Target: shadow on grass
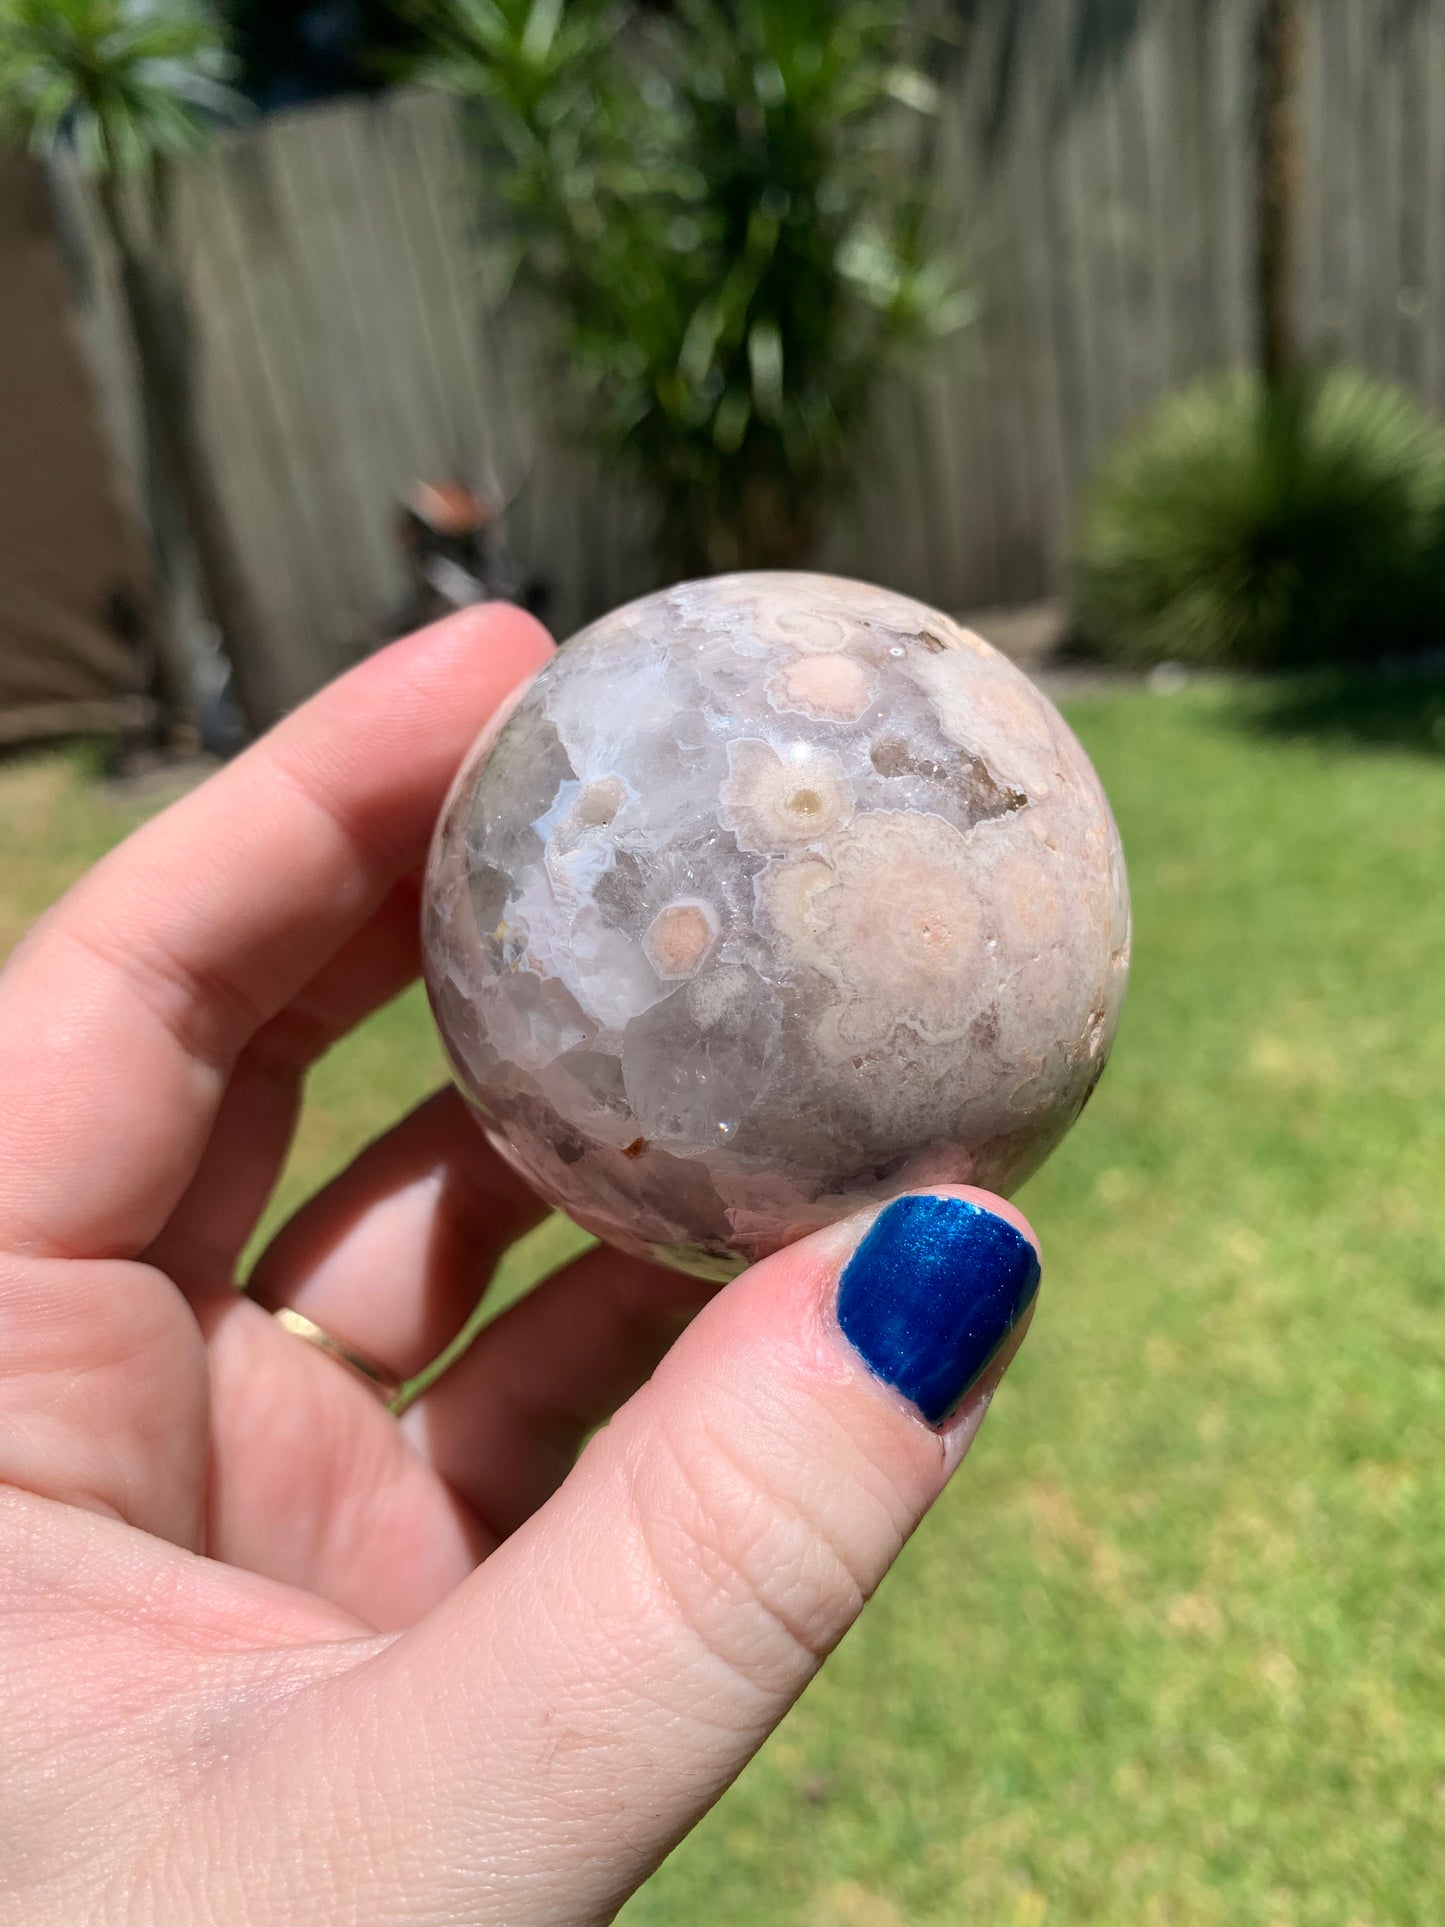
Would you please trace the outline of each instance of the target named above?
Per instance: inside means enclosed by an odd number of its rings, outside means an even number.
[[[1403,752],[1445,759],[1445,669],[1427,674],[1399,674],[1328,671],[1272,679],[1248,695],[1241,704],[1241,721],[1260,734]]]

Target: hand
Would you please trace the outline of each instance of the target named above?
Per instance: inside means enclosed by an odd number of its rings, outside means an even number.
[[[0,1920],[28,1923],[506,1923],[606,1921],[746,1762],[850,1623],[966,1449],[1030,1312],[1038,1267],[1009,1207],[958,1193],[889,1208],[854,1261],[864,1224],[840,1224],[757,1266],[711,1300],[696,1282],[595,1249],[494,1320],[461,1363],[400,1421],[348,1367],[285,1329],[265,1307],[291,1306],[401,1376],[420,1369],[460,1327],[498,1255],[545,1210],[488,1149],[455,1095],[440,1093],[374,1144],[291,1220],[238,1293],[237,1262],[282,1167],[309,1063],[416,974],[418,869],[449,777],[490,710],[550,653],[545,634],[519,611],[472,610],[392,647],[342,679],[97,866],[29,933],[0,979],[0,1657]]]

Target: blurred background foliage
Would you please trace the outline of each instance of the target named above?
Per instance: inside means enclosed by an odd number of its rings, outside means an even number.
[[[930,217],[932,163],[947,15],[877,0],[686,0],[656,13],[597,0],[452,0],[431,16],[439,51],[425,75],[470,100],[482,214],[510,287],[539,301],[563,366],[576,378],[587,430],[603,459],[639,480],[657,515],[660,552],[673,573],[801,564],[813,552],[823,511],[848,483],[881,385],[900,352],[962,327],[970,306]]]
[[[0,126],[39,151],[71,146],[93,174],[117,259],[145,413],[145,487],[154,548],[169,583],[193,568],[251,728],[275,717],[285,688],[198,413],[189,291],[166,213],[173,163],[241,112],[408,78],[444,89],[462,101],[474,165],[471,199],[493,297],[541,344],[577,448],[589,450],[606,485],[640,493],[652,519],[659,575],[806,563],[867,469],[879,424],[894,427],[927,348],[964,330],[982,299],[940,176],[958,163],[943,105],[967,95],[990,129],[983,165],[1004,166],[1026,74],[1049,57],[1047,117],[1056,134],[1115,81],[1165,14],[1215,33],[1225,0],[451,0],[229,0],[215,12],[197,0],[0,0]],[[1439,639],[1445,535],[1438,433],[1422,405],[1348,367],[1318,362],[1300,311],[1307,52],[1325,17],[1320,0],[1251,0],[1233,9],[1241,23],[1252,374],[1227,373],[1166,396],[1099,457],[1079,496],[1071,577],[1073,641],[1100,661],[1266,665],[1391,653]],[[188,652],[173,615],[161,651],[165,703],[188,713]],[[1379,48],[1401,43],[1434,0],[1383,0],[1374,13]]]
[[[139,170],[160,156],[191,152],[205,143],[216,120],[232,116],[238,101],[228,85],[234,69],[215,16],[197,0],[159,0],[158,4],[137,5],[134,0],[6,0],[0,11],[0,126],[44,154],[63,142],[74,147],[84,167],[113,176]]]
[[[1348,367],[1301,370],[1277,388],[1246,372],[1211,378],[1168,398],[1104,462],[1084,498],[1074,574],[1076,637],[1085,654],[1137,667],[1165,660],[1206,665],[1300,666],[1342,658],[1368,658],[1438,644],[1445,635],[1445,431],[1424,406],[1403,390]]]

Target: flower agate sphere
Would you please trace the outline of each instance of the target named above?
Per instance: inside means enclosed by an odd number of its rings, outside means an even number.
[[[1080,746],[1049,702],[1002,655],[931,608],[874,587],[811,574],[745,574],[682,585],[626,605],[568,642],[470,756],[441,818],[428,873],[424,936],[432,1004],[458,1078],[495,1145],[540,1193],[617,1247],[719,1278],[826,1222],[909,1187],[960,1180],[1007,1192],[1036,1168],[1067,1131],[1104,1069],[1126,983],[1130,921],[1122,849],[1102,788]]]

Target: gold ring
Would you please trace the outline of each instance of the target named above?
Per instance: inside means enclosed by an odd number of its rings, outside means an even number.
[[[328,1355],[363,1381],[384,1404],[391,1406],[400,1394],[402,1382],[366,1353],[339,1339],[302,1313],[292,1308],[280,1308],[271,1314],[281,1328]]]

